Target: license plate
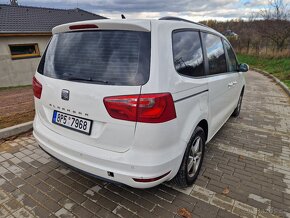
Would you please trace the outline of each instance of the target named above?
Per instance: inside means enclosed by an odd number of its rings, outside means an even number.
[[[53,114],[52,123],[74,130],[85,134],[90,135],[91,131],[92,121],[87,119],[82,118],[71,115],[57,111],[54,111]]]

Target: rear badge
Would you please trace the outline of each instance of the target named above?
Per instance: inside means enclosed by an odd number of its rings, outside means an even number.
[[[66,89],[63,89],[61,93],[61,99],[68,101],[69,99],[69,95],[70,91]]]

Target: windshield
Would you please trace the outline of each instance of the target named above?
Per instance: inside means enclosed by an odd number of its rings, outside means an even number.
[[[143,85],[148,81],[150,68],[150,53],[151,49],[150,32],[122,31],[92,31],[74,32],[60,33],[53,36],[42,58],[38,68],[38,72],[46,76],[59,79],[83,82],[119,85]]]

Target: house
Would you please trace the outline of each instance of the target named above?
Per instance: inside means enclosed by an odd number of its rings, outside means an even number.
[[[224,34],[227,38],[231,38],[237,40],[239,37],[240,36],[231,30],[229,29],[228,28]]]
[[[18,86],[31,84],[31,81],[41,57],[52,34],[51,33],[52,28],[58,25],[71,22],[87,20],[104,19],[106,18],[78,8],[74,9],[60,9],[36,7],[24,6],[19,6],[17,3],[12,5],[0,4],[0,87]]]

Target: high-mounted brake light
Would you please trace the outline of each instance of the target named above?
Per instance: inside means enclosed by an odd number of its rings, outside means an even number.
[[[98,26],[94,24],[83,24],[79,25],[75,25],[69,26],[70,31],[71,30],[86,29],[94,28],[98,28]]]
[[[33,88],[33,92],[35,97],[39,99],[41,98],[42,90],[42,86],[40,82],[34,77],[33,78],[33,83],[32,81]]]
[[[111,117],[118,119],[137,122],[152,123],[160,123],[169,121],[176,118],[176,113],[174,103],[172,97],[170,93],[159,93],[157,94],[148,94],[134,95],[118,96],[108,97],[104,98],[104,103],[107,110]]]

